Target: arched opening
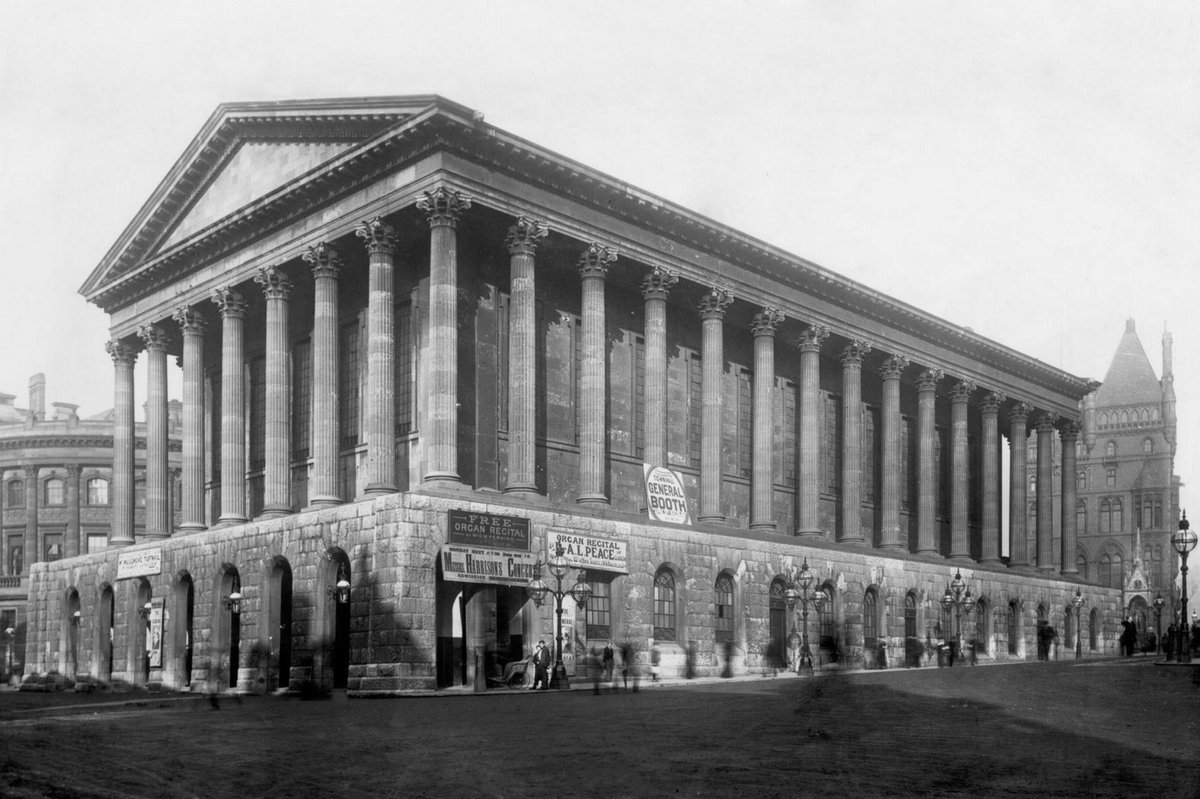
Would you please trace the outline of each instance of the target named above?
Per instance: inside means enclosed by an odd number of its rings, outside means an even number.
[[[172,675],[170,681],[176,687],[182,689],[192,687],[194,625],[194,584],[190,574],[185,572],[179,575],[173,588],[170,631]]]
[[[331,628],[327,630],[329,645],[329,660],[331,672],[332,689],[347,689],[350,660],[350,634],[351,604],[349,591],[342,597],[337,596],[336,592],[328,599],[333,605],[330,621]],[[349,558],[345,552],[339,549],[334,549],[329,552],[330,559],[328,565],[328,586],[335,586],[340,580],[352,585],[352,577]]]
[[[1089,650],[1094,651],[1098,650],[1099,627],[1099,615],[1097,609],[1092,609],[1089,615]]]
[[[784,579],[778,576],[772,580],[769,590],[769,640],[767,652],[768,665],[773,668],[786,668],[789,664],[787,658],[788,645],[787,640],[789,633],[787,626],[787,609],[785,593],[786,587]]]
[[[828,581],[818,587],[825,594],[826,600],[817,610],[817,626],[819,665],[825,663],[840,663],[842,655],[841,626],[841,603],[836,587],[832,581]]]
[[[976,655],[990,655],[992,650],[991,643],[992,632],[991,627],[991,611],[989,603],[983,596],[976,601],[972,626],[972,643]]]
[[[68,592],[64,606],[64,621],[63,674],[70,683],[74,683],[78,678],[79,664],[78,660],[79,626],[82,618],[80,597],[78,591],[73,588]]]
[[[269,653],[266,678],[267,691],[289,687],[292,662],[292,609],[293,575],[289,564],[284,558],[276,558],[272,564],[268,578],[268,589],[265,630],[268,636],[267,644]]]
[[[1038,660],[1045,661],[1049,659],[1052,638],[1048,633],[1049,624],[1048,609],[1045,604],[1039,603],[1036,610],[1036,634],[1037,654]]]
[[[96,678],[103,683],[111,682],[112,677],[115,627],[115,608],[114,593],[111,585],[105,585],[101,592],[97,617],[95,650],[97,654]]]
[[[213,690],[234,689],[238,687],[241,662],[241,627],[242,595],[240,575],[235,566],[225,564],[217,578],[212,611],[212,636],[213,646],[210,681]]]
[[[1019,604],[1014,600],[1009,602],[1007,624],[1008,654],[1012,656],[1019,656],[1020,652],[1020,625]]]
[[[139,687],[144,687],[148,684],[152,657],[150,627],[150,611],[152,592],[149,582],[144,578],[139,578],[134,598],[134,607],[127,617],[130,621],[130,633],[128,643],[127,660],[133,684]]]
[[[905,667],[920,667],[920,658],[923,650],[923,646],[918,634],[918,622],[917,613],[918,603],[917,596],[912,590],[905,595],[904,605]]]
[[[863,646],[864,652],[864,668],[886,668],[886,656],[880,646],[880,607],[878,590],[873,586],[865,591],[863,600],[862,619]]]

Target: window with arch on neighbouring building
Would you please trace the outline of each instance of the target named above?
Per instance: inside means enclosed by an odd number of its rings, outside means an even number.
[[[109,481],[103,478],[95,477],[87,480],[86,488],[87,504],[90,506],[105,506],[109,504],[109,493],[108,495]]]
[[[655,577],[653,595],[653,636],[656,641],[676,641],[676,585],[674,576],[669,569],[661,569]]]
[[[732,642],[734,637],[734,586],[732,578],[727,574],[722,574],[717,577],[715,588],[715,642]]]
[[[1108,441],[1105,446],[1105,457],[1115,457],[1117,453],[1117,447],[1115,441]]]
[[[46,506],[61,506],[65,504],[65,482],[60,478],[48,478],[43,485],[44,502]]]
[[[1121,499],[1112,497],[1105,497],[1100,500],[1099,516],[1100,533],[1123,532],[1123,503]]]
[[[24,482],[20,480],[12,480],[7,485],[6,507],[11,508],[25,508],[25,495]]]
[[[1106,553],[1100,556],[1097,580],[1101,586],[1116,588],[1122,587],[1124,578],[1123,567],[1123,558],[1118,554]]]
[[[1152,454],[1154,450],[1153,440],[1148,437],[1143,440],[1142,445],[1143,452],[1146,454]]]
[[[869,649],[875,649],[878,645],[878,610],[877,593],[874,588],[869,588],[864,595],[863,608],[863,626],[864,646]]]

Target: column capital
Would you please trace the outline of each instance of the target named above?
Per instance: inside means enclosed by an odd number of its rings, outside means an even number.
[[[969,401],[971,394],[977,389],[977,384],[972,381],[963,378],[954,384],[949,393],[949,398],[952,403],[965,403]]]
[[[308,247],[300,257],[311,267],[315,279],[324,277],[336,279],[340,276],[341,264],[340,256],[334,247],[323,242]]]
[[[172,313],[172,319],[179,324],[183,333],[188,334],[202,334],[206,323],[204,316],[196,310],[187,306],[181,306]]]
[[[1000,407],[1006,398],[1004,394],[997,391],[988,391],[981,400],[980,405],[982,413],[998,413]]]
[[[580,274],[582,278],[596,277],[601,279],[605,278],[608,269],[618,256],[616,249],[597,243],[593,243],[581,255],[578,264]]]
[[[1083,428],[1082,422],[1077,419],[1060,418],[1058,428],[1060,437],[1064,444],[1073,443],[1078,440]]]
[[[259,269],[252,280],[262,288],[265,297],[269,300],[286,300],[290,295],[292,284],[288,277],[276,266],[267,266]]]
[[[936,391],[937,384],[944,376],[943,370],[936,368],[930,368],[922,371],[918,376],[916,382],[918,392],[929,391]]]
[[[380,253],[388,255],[395,254],[396,236],[394,228],[383,221],[380,216],[361,222],[356,226],[355,231],[356,236],[363,240],[369,254],[375,254]]]
[[[871,347],[864,341],[859,339],[853,339],[844,347],[840,354],[841,361],[844,368],[857,368],[861,367],[862,362],[866,355],[871,351]]]
[[[1009,410],[1009,419],[1010,423],[1018,423],[1025,424],[1033,410],[1033,406],[1027,402],[1023,401],[1019,401],[1012,406]]]
[[[797,339],[797,345],[801,352],[815,352],[819,353],[821,347],[830,334],[829,328],[819,325],[813,325],[804,330]]]
[[[548,236],[549,228],[546,222],[524,216],[519,216],[514,224],[508,228],[505,243],[511,255],[533,255],[541,239]]]
[[[152,324],[147,324],[139,327],[137,331],[138,336],[147,351],[165,351],[167,347],[167,336],[164,330],[159,326]]]
[[[443,186],[439,186],[432,190],[424,192],[422,198],[417,201],[416,207],[425,213],[431,227],[445,226],[456,227],[458,219],[462,212],[471,207],[471,198],[457,190],[449,189]]]
[[[784,318],[783,313],[776,308],[765,306],[753,316],[751,327],[752,332],[755,337],[774,336],[777,328]]]
[[[69,463],[65,465],[68,478],[72,480],[76,480],[80,477],[82,470],[82,466],[78,463]]]
[[[113,360],[114,364],[132,364],[136,361],[137,353],[137,349],[121,340],[117,339],[112,339],[105,343],[105,348]]]
[[[1036,429],[1039,434],[1053,432],[1056,427],[1060,417],[1052,412],[1042,412],[1037,416],[1036,423]]]
[[[678,275],[670,270],[655,266],[643,280],[642,285],[643,298],[647,300],[654,299],[666,299],[671,287],[678,283],[679,279]]]
[[[24,464],[22,467],[26,480],[36,480],[40,466],[33,464]],[[26,487],[28,490],[28,485]]]
[[[909,366],[909,360],[906,356],[894,354],[886,357],[880,366],[879,371],[884,380],[899,379],[903,371]]]
[[[226,286],[215,288],[212,295],[212,300],[218,307],[222,318],[244,319],[247,304],[240,293]]]
[[[708,293],[703,296],[698,304],[697,310],[702,319],[722,319],[727,308],[733,301],[733,295],[727,288],[713,286]]]

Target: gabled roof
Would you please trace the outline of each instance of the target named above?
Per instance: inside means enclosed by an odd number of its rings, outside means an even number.
[[[1096,393],[1096,404],[1097,408],[1151,403],[1156,404],[1162,401],[1161,386],[1137,334],[1134,320],[1128,319],[1125,330],[1102,383]]]

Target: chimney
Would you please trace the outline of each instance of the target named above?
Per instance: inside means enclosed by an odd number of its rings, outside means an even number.
[[[54,410],[53,419],[55,421],[77,422],[78,418],[77,413],[78,405],[59,402],[52,402],[51,405]]]
[[[29,409],[32,416],[35,421],[45,420],[46,380],[43,373],[36,373],[29,379]]]

